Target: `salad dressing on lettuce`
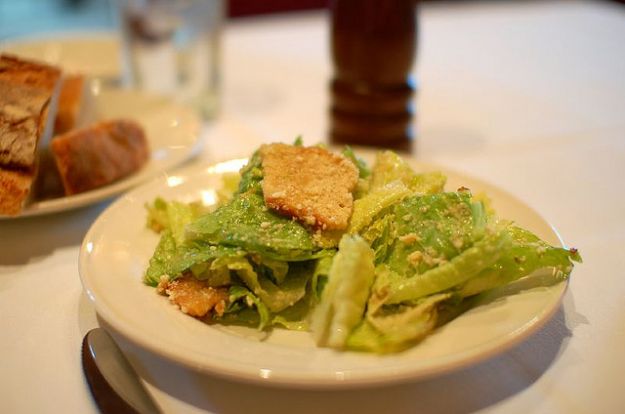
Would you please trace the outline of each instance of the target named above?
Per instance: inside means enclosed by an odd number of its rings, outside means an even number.
[[[484,197],[477,197],[464,187],[452,192],[445,189],[446,176],[438,172],[417,173],[392,151],[380,152],[371,168],[347,148],[339,155],[322,148],[297,145],[267,144],[255,152],[236,180],[229,177],[220,193],[222,202],[210,212],[198,204],[157,199],[148,207],[148,226],[161,234],[143,281],[165,295],[185,313],[210,323],[254,326],[262,330],[277,328],[310,331],[318,345],[337,349],[385,353],[401,351],[416,344],[443,323],[467,310],[480,295],[546,268],[552,270],[552,282],[568,278],[575,262],[582,262],[577,250],[551,246],[535,235],[496,215]]]

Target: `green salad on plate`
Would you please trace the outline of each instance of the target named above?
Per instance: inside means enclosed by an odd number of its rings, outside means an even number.
[[[283,329],[309,331],[319,346],[345,350],[391,353],[412,347],[438,327],[469,309],[480,295],[528,276],[540,269],[551,269],[551,283],[567,280],[575,262],[582,262],[577,250],[553,246],[508,219],[499,217],[485,195],[474,195],[468,188],[445,189],[446,178],[441,172],[416,172],[393,151],[380,151],[370,166],[347,148],[338,155],[321,146],[305,147],[298,142],[293,145],[279,144],[262,145],[236,177],[226,176],[215,207],[158,198],[148,206],[147,225],[161,236],[144,276],[144,282],[164,295],[182,311],[207,323],[252,326],[260,330]]]

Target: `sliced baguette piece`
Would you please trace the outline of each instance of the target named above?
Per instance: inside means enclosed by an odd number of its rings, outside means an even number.
[[[76,194],[104,186],[129,175],[138,170],[148,161],[150,154],[148,143],[143,128],[136,122],[129,120],[117,119],[97,123],[85,128],[77,129],[53,138],[50,146],[66,195]]]
[[[43,120],[39,138],[39,145],[43,147],[47,146],[54,130],[54,123],[56,116],[59,94],[62,82],[62,72],[59,68],[40,62],[30,60],[26,60],[16,56],[4,53],[6,54],[0,54],[0,80],[27,87],[39,89],[44,91],[50,95],[49,101],[43,112],[44,119]]]
[[[59,95],[58,108],[54,126],[54,135],[59,135],[74,129],[84,127],[95,121],[93,100],[89,90],[89,80],[83,74],[65,74]]]
[[[0,54],[0,215],[18,215],[29,200],[32,193],[31,189],[37,175],[38,163],[38,150],[52,133],[61,76],[61,71],[57,68],[36,62],[24,60],[11,55]]]
[[[28,197],[33,183],[33,174],[29,172],[24,172],[17,170],[9,170],[0,168],[0,215],[14,216],[19,214],[22,211],[24,202]]]

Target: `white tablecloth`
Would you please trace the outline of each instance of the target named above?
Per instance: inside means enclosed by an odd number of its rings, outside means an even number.
[[[625,7],[605,2],[557,1],[553,2],[496,2],[425,5],[422,9],[420,48],[416,71],[419,81],[416,157],[476,176],[508,190],[537,210],[559,230],[566,242],[579,248],[585,263],[576,267],[560,309],[542,330],[508,352],[467,369],[423,381],[380,388],[334,392],[281,390],[205,378],[146,356],[143,370],[161,381],[148,385],[165,412],[390,412],[625,413],[625,395],[621,386],[625,363],[625,285],[623,281],[625,229]],[[97,412],[80,367],[80,346],[83,335],[97,324],[93,307],[82,291],[76,267],[80,242],[90,224],[106,206],[106,202],[87,208],[41,217],[0,222],[0,413]],[[206,145],[198,162],[245,156],[262,141],[289,141],[301,133],[308,144],[326,139],[327,83],[331,72],[326,14],[315,12],[240,20],[227,25],[223,39],[223,108],[219,119],[205,126]]]

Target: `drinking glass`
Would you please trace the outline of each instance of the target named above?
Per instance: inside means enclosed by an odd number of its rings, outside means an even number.
[[[218,110],[220,75],[219,70],[220,34],[224,16],[224,0],[118,0],[118,7],[123,40],[126,84],[139,89],[169,96],[179,102],[193,106],[205,118],[212,118]]]

